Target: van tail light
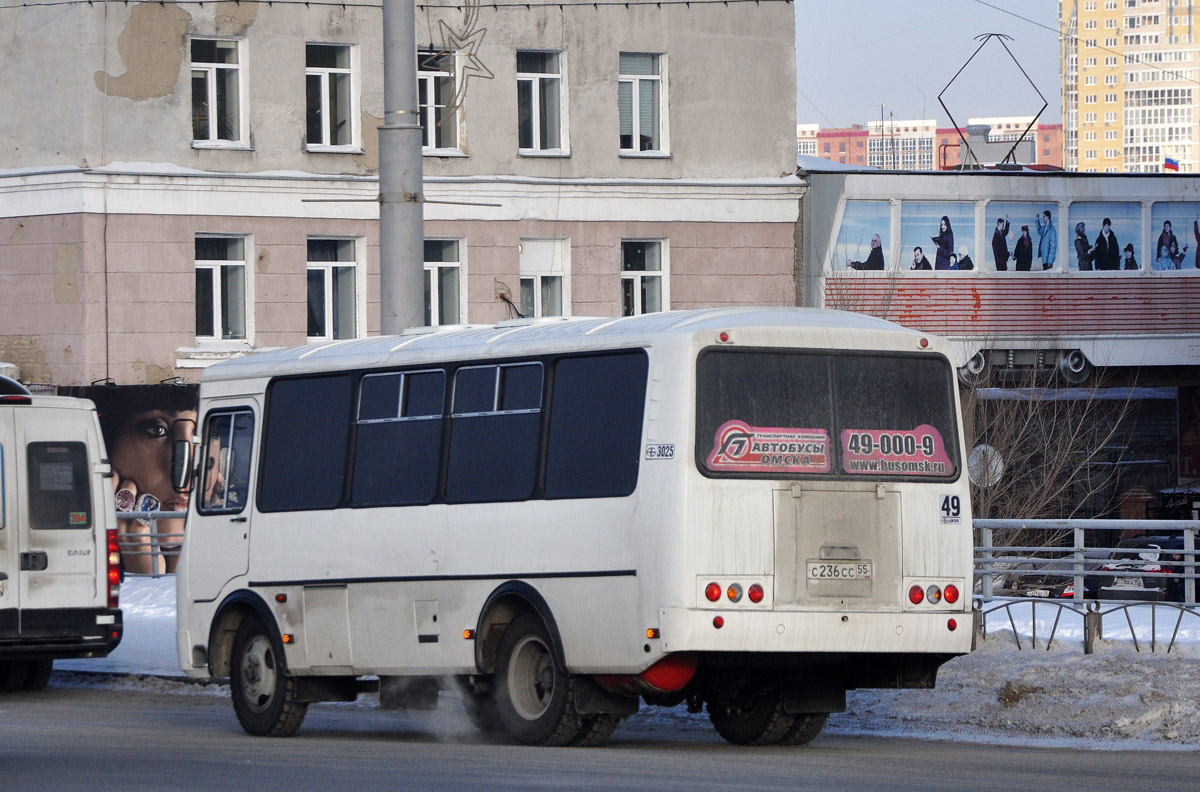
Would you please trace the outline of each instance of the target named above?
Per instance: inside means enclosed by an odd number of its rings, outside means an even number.
[[[925,594],[924,589],[919,585],[913,585],[908,592],[908,596],[911,603],[915,605],[920,603],[924,600]]]
[[[942,593],[939,587],[935,585],[930,585],[927,589],[925,593],[926,598],[930,604],[936,604],[941,601]]]
[[[752,603],[760,603],[764,597],[764,589],[760,584],[754,583],[747,589],[747,596]]]
[[[943,591],[943,596],[946,603],[953,604],[959,600],[959,592],[958,587],[952,584],[947,584]]]
[[[712,602],[716,602],[721,598],[722,592],[722,587],[717,582],[711,582],[706,586],[705,595],[708,600]]]
[[[118,530],[109,528],[106,532],[107,556],[107,608],[114,609],[119,608],[120,574],[120,551],[118,537]]]

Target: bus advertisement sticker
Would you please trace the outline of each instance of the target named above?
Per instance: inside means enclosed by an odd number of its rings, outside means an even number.
[[[754,427],[738,420],[730,420],[722,424],[715,434],[714,447],[705,464],[709,470],[725,472],[810,473],[826,473],[830,471],[829,434],[825,429],[806,428]]]
[[[946,452],[943,439],[937,429],[927,424],[923,424],[912,430],[845,429],[841,436],[844,473],[856,474],[945,476],[953,472],[953,466]]]

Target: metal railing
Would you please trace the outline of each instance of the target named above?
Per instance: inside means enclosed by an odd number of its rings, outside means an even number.
[[[126,532],[120,533],[118,541],[122,558],[150,558],[150,571],[146,573],[154,577],[158,577],[168,573],[168,558],[179,556],[184,535],[183,531],[164,533],[158,531],[158,519],[183,519],[187,516],[187,511],[117,511],[117,521],[145,520],[148,524],[146,532],[130,533]]]
[[[1131,566],[1139,562],[1128,559],[1112,559],[1113,553],[1132,553],[1144,548],[1105,546],[1085,546],[1086,532],[1145,531],[1152,535],[1181,534],[1183,547],[1160,551],[1181,556],[1179,571],[1157,572],[1131,568],[1104,572],[1105,576],[1115,576],[1143,581],[1164,579],[1183,580],[1183,603],[1195,606],[1197,573],[1196,534],[1200,529],[1200,520],[1173,520],[1037,519],[1025,520],[1003,519],[978,519],[973,522],[980,534],[981,544],[975,547],[974,571],[979,596],[986,602],[994,599],[996,578],[1013,579],[1060,579],[1073,585],[1073,600],[1083,602],[1085,593],[1085,577],[1097,574],[1099,566],[1110,560]],[[1071,545],[995,545],[994,536],[997,530],[1069,533],[1072,539]]]

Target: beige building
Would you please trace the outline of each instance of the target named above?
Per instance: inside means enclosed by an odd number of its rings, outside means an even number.
[[[14,143],[0,149],[0,360],[16,364],[26,382],[80,384],[110,378],[120,385],[195,379],[203,365],[256,349],[372,334],[379,332],[377,130],[383,114],[380,4],[310,5],[297,2],[78,4],[0,0],[0,63],[9,76],[0,139]],[[529,7],[460,2],[417,10],[419,118],[424,129],[426,306],[429,323],[492,322],[517,315],[619,314],[728,304],[793,305],[797,207],[800,190],[791,135],[795,116],[794,11],[788,2],[599,5],[532,2]]]
[[[1064,131],[1064,168],[1090,172],[1159,173],[1173,160],[1180,172],[1200,172],[1200,91],[1196,90],[1200,51],[1197,6],[1192,0],[1059,0],[1059,12],[1063,32],[1061,60]]]

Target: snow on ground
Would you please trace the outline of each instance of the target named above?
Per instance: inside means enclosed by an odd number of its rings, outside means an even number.
[[[867,690],[850,692],[847,712],[831,716],[827,729],[831,733],[889,735],[1035,745],[1066,744],[1100,748],[1200,749],[1200,614],[1167,607],[1136,606],[1125,611],[1105,602],[1102,641],[1092,656],[1082,651],[1083,617],[1065,610],[1054,625],[1058,609],[1047,602],[1006,604],[998,600],[985,606],[988,636],[972,654],[954,659],[941,668],[936,690]],[[107,658],[56,662],[56,669],[108,674],[59,674],[53,684],[123,687],[201,695],[228,695],[226,687],[183,685],[175,647],[175,578],[130,577],[121,589],[125,634],[121,645]],[[673,721],[683,726],[706,720],[704,715],[688,715],[682,707],[671,710],[644,708],[634,719],[645,722]],[[1014,627],[1024,650],[1018,650],[1013,634]],[[1037,647],[1030,646],[1036,624]],[[1139,644],[1135,649],[1130,624]]]

